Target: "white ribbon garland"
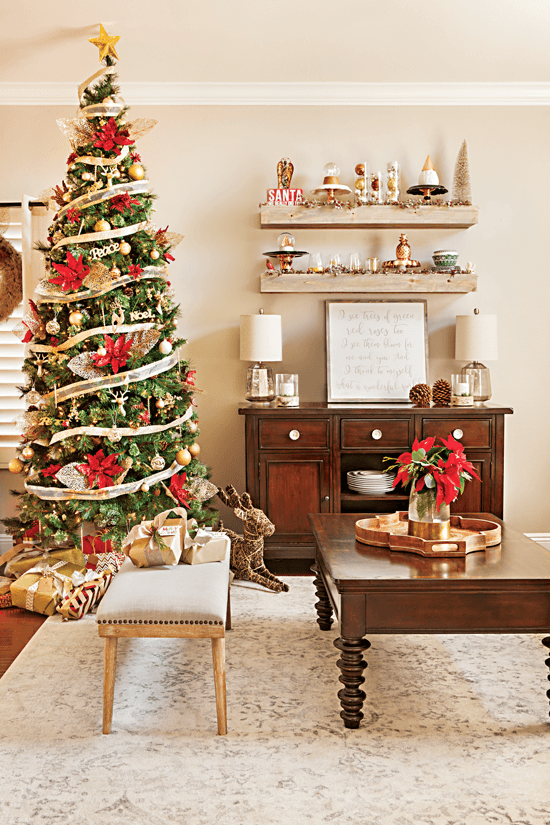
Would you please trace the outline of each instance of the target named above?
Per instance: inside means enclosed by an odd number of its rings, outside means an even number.
[[[150,486],[171,477],[184,468],[175,460],[170,467],[160,472],[134,482],[93,490],[79,491],[68,489],[39,487],[31,485],[25,480],[25,490],[43,500],[106,500],[133,493],[138,492],[144,483]]]
[[[115,197],[121,194],[128,193],[137,194],[149,192],[149,181],[145,180],[141,180],[133,183],[126,183],[118,184],[91,194],[83,194],[58,212],[58,219],[61,220],[71,208],[79,208],[92,205]],[[70,236],[76,240],[80,240],[83,236]]]
[[[101,240],[107,240],[134,234],[143,229],[148,225],[148,221],[144,221],[136,224],[103,232],[86,233],[81,235],[68,237],[64,238],[60,241],[52,248],[52,252],[61,247],[71,244],[75,244],[79,245],[86,242],[95,242]]]
[[[191,417],[193,413],[193,408],[191,405],[184,415],[164,425],[151,425],[137,428],[123,427],[112,427],[106,428],[102,427],[90,426],[80,427],[58,432],[52,438],[49,443],[50,446],[63,440],[78,435],[91,435],[107,437],[111,433],[115,432],[123,436],[136,436],[153,434],[165,431],[168,429],[181,425]]]
[[[126,324],[115,324],[86,330],[68,339],[60,345],[56,347],[42,344],[35,344],[28,346],[31,351],[38,353],[62,352],[83,341],[90,337],[103,334],[130,333],[151,329],[156,327],[156,323],[152,322],[150,323],[134,324],[130,325]]]
[[[50,392],[42,397],[44,401],[55,399],[57,403],[78,396],[84,395],[102,389],[119,386],[129,383],[135,383],[167,371],[178,362],[178,355],[177,351],[168,357],[136,369],[99,379],[74,383]]]
[[[37,294],[36,299],[37,304],[48,303],[71,303],[101,296],[128,283],[132,283],[135,279],[131,275],[126,275],[113,281],[112,283],[97,289],[89,289],[68,295],[62,292],[56,292],[40,293],[40,284],[49,284],[50,282],[45,279],[38,284],[36,290]],[[167,276],[168,271],[166,266],[149,266],[139,275],[139,280],[152,279],[159,279]]]

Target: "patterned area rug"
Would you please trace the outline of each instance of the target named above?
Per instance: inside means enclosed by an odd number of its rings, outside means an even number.
[[[291,592],[278,594],[240,587],[232,587],[233,629],[227,636],[228,736],[217,736],[210,644],[207,640],[120,640],[112,735],[101,735],[103,648],[92,616],[73,624],[50,618],[0,681],[2,716],[0,744],[0,822],[7,825],[245,825],[325,823],[375,825],[550,825],[550,742],[545,655],[540,636],[374,636],[367,655],[365,719],[358,730],[345,730],[339,715],[336,631],[321,632],[316,623],[314,588],[310,579],[287,578]]]

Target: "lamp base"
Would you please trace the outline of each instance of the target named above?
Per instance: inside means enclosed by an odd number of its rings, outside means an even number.
[[[255,403],[270,402],[274,400],[276,396],[273,369],[264,363],[260,362],[247,369],[246,393],[245,396],[248,401]]]
[[[473,386],[473,392],[474,402],[483,402],[489,400],[492,395],[490,376],[490,372],[488,368],[480,362],[474,361],[462,368],[461,375],[468,375],[472,376]]]

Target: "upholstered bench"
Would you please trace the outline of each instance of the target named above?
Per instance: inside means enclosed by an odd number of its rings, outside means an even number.
[[[103,734],[111,733],[117,648],[118,637],[158,637],[211,638],[212,648],[218,733],[227,734],[225,663],[225,627],[230,628],[229,573],[230,542],[227,538],[228,549],[224,561],[201,564],[138,568],[127,558],[100,603],[97,614],[99,636],[105,638],[104,661],[103,718]]]

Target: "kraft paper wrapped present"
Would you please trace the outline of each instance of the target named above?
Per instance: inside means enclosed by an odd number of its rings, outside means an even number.
[[[225,533],[209,531],[199,528],[193,538],[188,533],[185,538],[185,546],[182,557],[181,562],[189,564],[199,564],[220,561],[224,560],[230,547],[230,539]]]
[[[52,565],[41,559],[37,565],[12,583],[10,589],[13,605],[19,607],[48,616],[53,615],[60,600],[84,581],[85,565],[78,566],[61,560]]]
[[[172,508],[157,515],[153,521],[144,521],[133,527],[123,543],[123,550],[136,567],[147,567],[178,564],[183,550],[187,519],[186,510],[182,508]],[[167,519],[171,513],[181,516],[177,519]]]
[[[52,564],[60,560],[73,564],[79,567],[86,567],[86,562],[84,556],[81,550],[77,547],[59,548],[54,550],[48,551],[36,546],[28,546],[24,543],[16,546],[19,548],[18,554],[12,558],[6,565],[5,570],[5,575],[9,575],[18,578],[42,561]]]

